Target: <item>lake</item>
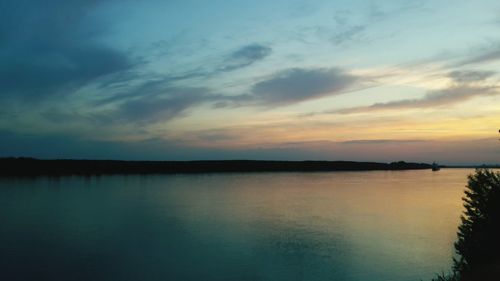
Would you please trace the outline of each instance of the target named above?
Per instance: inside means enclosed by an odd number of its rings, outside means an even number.
[[[108,281],[121,280],[204,280],[268,280],[407,281],[428,280],[436,274],[450,269],[454,252],[453,245],[462,208],[461,199],[470,169],[443,169],[437,172],[428,170],[349,172],[216,174],[76,177],[17,179],[0,179],[0,280],[104,280]]]

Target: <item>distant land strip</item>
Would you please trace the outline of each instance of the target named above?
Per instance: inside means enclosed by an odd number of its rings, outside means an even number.
[[[332,171],[354,171],[389,170],[431,169],[431,165],[423,163],[407,163],[402,161],[390,163],[341,161],[270,161],[248,160],[213,160],[191,161],[129,161],[107,160],[43,160],[31,158],[0,158],[0,176],[6,177],[13,176],[40,176],[47,175],[51,176],[68,175],[94,175],[117,174],[165,174],[188,173],[215,173],[238,172],[309,172]]]

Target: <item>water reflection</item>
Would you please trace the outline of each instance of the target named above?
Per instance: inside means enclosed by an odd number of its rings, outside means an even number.
[[[147,176],[109,176],[97,178],[64,177],[59,179],[1,180],[0,185],[0,279],[5,280],[347,280],[423,280],[449,268],[461,206],[460,200],[469,170],[444,170],[436,173],[425,171],[373,172],[241,174]]]

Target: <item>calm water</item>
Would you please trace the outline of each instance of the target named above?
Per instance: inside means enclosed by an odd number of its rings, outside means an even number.
[[[233,280],[237,281],[254,280],[292,280],[387,281],[426,280],[435,274],[450,269],[456,230],[462,208],[461,199],[467,175],[474,170],[445,169],[438,172],[424,171],[236,174],[143,176],[65,177],[57,179],[43,178],[27,180],[0,179],[0,280],[135,280]]]

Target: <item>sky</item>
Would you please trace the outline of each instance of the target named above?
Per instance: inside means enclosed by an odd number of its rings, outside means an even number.
[[[44,158],[158,160],[237,159],[394,161],[437,162],[445,164],[467,164],[500,163],[500,5],[500,1],[390,0],[379,1],[223,0],[116,1],[2,0],[0,7],[0,156],[20,156]]]

